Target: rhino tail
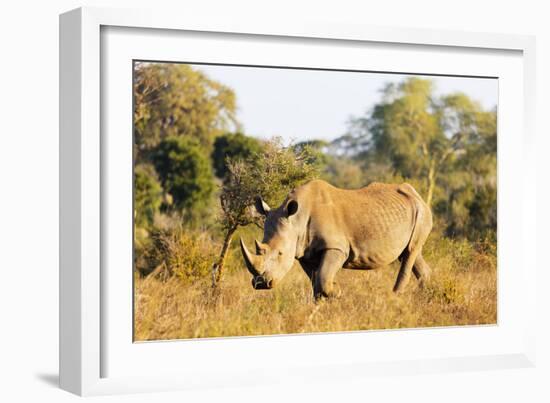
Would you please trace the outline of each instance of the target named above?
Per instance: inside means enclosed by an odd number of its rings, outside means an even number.
[[[413,187],[409,183],[404,183],[399,187],[398,191],[409,199],[413,210],[413,221],[411,235],[406,249],[411,252],[419,247],[422,247],[430,232],[432,227],[432,218],[430,209]]]

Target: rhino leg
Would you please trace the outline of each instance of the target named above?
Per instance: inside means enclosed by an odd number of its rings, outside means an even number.
[[[318,262],[314,262],[310,260],[306,260],[302,258],[298,260],[303,270],[310,280],[311,281],[313,282],[314,275],[315,271],[319,265],[319,263]]]
[[[421,253],[419,253],[416,259],[412,270],[415,276],[420,282],[421,286],[425,284],[429,279],[431,270],[429,266],[424,259]]]
[[[329,249],[324,252],[320,267],[318,269],[314,274],[313,279],[312,280],[315,299],[332,297],[336,296],[334,279],[336,274],[342,267],[347,258],[341,251],[334,249]]]
[[[396,282],[394,286],[393,291],[397,293],[403,291],[406,285],[408,284],[413,267],[416,259],[419,254],[420,250],[414,250],[409,252],[404,253],[402,258],[401,265]]]
[[[401,266],[393,291],[397,293],[403,291],[409,280],[412,271],[417,259],[421,254],[422,248],[432,228],[432,219],[428,207],[424,204],[417,201],[416,200],[415,205],[416,212],[414,225],[409,243],[406,249],[401,256]],[[425,266],[421,266],[420,270],[425,269]],[[418,270],[421,265],[420,263],[416,269]],[[423,259],[421,258],[419,262],[422,263]]]
[[[422,286],[430,278],[431,270],[429,266],[423,257],[421,253],[419,253],[416,259],[412,268],[412,272],[420,283]],[[406,255],[405,251],[398,259],[401,264]]]

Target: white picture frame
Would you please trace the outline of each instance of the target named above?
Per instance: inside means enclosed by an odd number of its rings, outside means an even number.
[[[534,143],[535,41],[529,36],[357,26],[310,21],[305,23],[258,20],[253,21],[204,19],[147,10],[121,10],[97,8],[80,8],[60,16],[60,384],[62,388],[80,395],[145,392],[165,390],[325,379],[330,380],[384,373],[403,374],[533,366],[535,361],[535,246]],[[131,96],[131,85],[119,99],[102,75],[113,74],[109,63],[102,59],[116,56],[104,49],[118,47],[115,54],[128,60],[134,56],[121,38],[107,41],[103,35],[110,27],[124,31],[122,36],[156,33],[158,42],[169,32],[162,60],[181,60],[181,56],[168,56],[179,34],[192,33],[194,37],[216,34],[216,39],[232,36],[280,44],[284,48],[289,41],[305,46],[319,40],[336,52],[347,45],[360,46],[373,44],[382,49],[393,46],[397,52],[405,52],[408,47],[423,52],[471,53],[473,58],[491,54],[513,54],[512,67],[504,73],[510,85],[502,88],[499,108],[499,264],[518,262],[521,270],[508,279],[499,279],[499,325],[482,329],[455,328],[410,331],[359,332],[318,336],[288,336],[144,343],[137,348],[127,336],[128,326],[115,327],[117,322],[125,323],[124,309],[114,309],[109,296],[118,283],[101,269],[107,265],[109,245],[105,244],[105,228],[125,224],[102,211],[110,202],[112,167],[108,162],[108,147],[120,147],[107,136],[112,121],[127,126],[130,115],[119,115],[117,109],[102,109],[117,99],[123,107]],[[410,343],[429,346],[435,340],[461,340],[462,346],[423,350],[416,355],[382,354],[405,336]],[[341,342],[343,336],[349,346],[349,360],[330,356],[323,360],[312,360],[313,349]],[[523,156],[520,169],[511,169],[505,156],[501,159],[501,147],[519,150]],[[504,181],[521,181],[521,189],[532,189],[501,200],[501,183],[506,194],[506,185]],[[352,349],[366,340],[378,343],[379,357],[371,350],[369,359]],[[146,371],[131,371],[137,354],[149,370],[160,363],[166,370],[155,375]],[[275,351],[271,361],[254,362],[259,351]],[[518,215],[501,214],[501,201],[519,209]],[[444,72],[460,74],[460,70],[483,69],[470,63]],[[403,69],[408,72],[437,72],[438,66],[434,58],[432,71],[417,71],[412,63]],[[275,360],[283,350],[293,352],[294,360]],[[178,358],[169,362],[167,357],[181,355],[183,350],[188,358],[183,364]],[[261,52],[255,52],[258,64],[267,63]],[[487,347],[494,338],[504,341],[491,349]],[[521,304],[512,304],[511,297],[521,297]],[[505,233],[500,228],[503,221],[510,222]],[[506,320],[500,318],[509,310],[515,312]],[[488,61],[487,73],[498,63]],[[122,71],[127,66],[114,63],[114,68]],[[481,340],[478,349],[471,348],[471,344]],[[500,295],[504,280],[507,293]],[[501,119],[501,105],[507,114]],[[236,356],[243,362],[234,366]],[[111,363],[127,363],[110,368]],[[502,142],[501,127],[507,141]],[[522,321],[511,321],[521,315]]]

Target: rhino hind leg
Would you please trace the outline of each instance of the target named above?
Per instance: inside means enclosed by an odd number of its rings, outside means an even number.
[[[412,268],[412,271],[418,281],[420,282],[421,286],[425,284],[429,279],[431,275],[431,268],[424,259],[421,252],[419,253],[416,259]],[[398,259],[401,264],[404,258],[407,254],[405,251]]]
[[[325,250],[320,266],[312,277],[313,286],[315,299],[326,298],[337,296],[334,279],[336,274],[342,267],[347,258],[341,251],[333,249]]]
[[[431,270],[429,266],[424,259],[421,253],[419,253],[416,259],[412,269],[415,276],[420,282],[420,285],[422,286],[430,279]]]
[[[397,293],[402,292],[409,281],[411,273],[417,257],[421,252],[418,250],[407,251],[407,252],[403,254],[401,265],[393,291]]]
[[[402,292],[406,286],[414,269],[415,275],[418,279],[418,274],[422,277],[423,272],[428,273],[429,269],[427,265],[421,256],[422,248],[431,230],[431,216],[426,213],[424,205],[416,203],[416,212],[415,223],[408,246],[400,257],[401,265],[393,291],[397,293]]]

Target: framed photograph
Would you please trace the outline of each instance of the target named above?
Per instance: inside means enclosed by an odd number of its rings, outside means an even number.
[[[61,388],[84,395],[292,382],[297,378],[334,380],[357,376],[534,366],[535,247],[533,177],[534,39],[526,36],[368,27],[314,22],[221,21],[146,11],[85,8],[62,14],[60,20],[60,379]]]

